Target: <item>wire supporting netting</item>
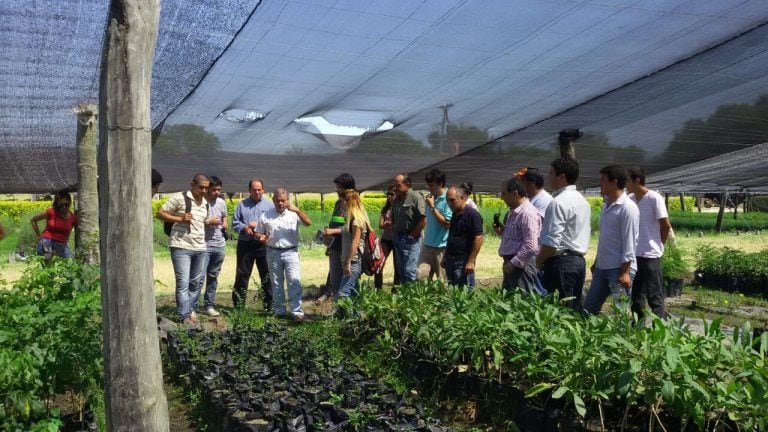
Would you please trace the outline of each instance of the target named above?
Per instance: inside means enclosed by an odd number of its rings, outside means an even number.
[[[361,188],[379,187],[399,171],[415,171],[414,180],[421,180],[426,169],[436,166],[447,172],[449,183],[473,180],[477,190],[495,191],[502,180],[524,165],[546,169],[558,152],[556,136],[561,129],[580,128],[585,134],[575,145],[583,187],[595,184],[599,167],[612,163],[639,165],[651,174],[768,142],[768,2],[719,0],[707,2],[665,0],[649,3],[552,0],[546,2],[461,0],[389,1],[209,1],[164,0],[153,69],[151,120],[157,134],[153,149],[153,165],[163,173],[165,190],[183,189],[197,171],[221,176],[227,190],[242,191],[253,176],[294,191],[332,191],[331,179],[343,171],[353,174]],[[74,116],[70,110],[77,102],[97,102],[100,55],[108,7],[75,0],[30,2],[13,0],[0,4],[0,36],[9,46],[0,55],[1,92],[0,163],[15,165],[0,172],[0,192],[44,192],[75,183]],[[757,187],[724,169],[716,177],[691,177],[690,186],[705,184]],[[765,178],[766,172],[756,167],[749,179]]]

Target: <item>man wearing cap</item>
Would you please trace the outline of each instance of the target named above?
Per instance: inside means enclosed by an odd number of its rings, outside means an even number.
[[[591,228],[590,224],[591,210],[588,202],[576,189],[575,184],[579,175],[579,163],[570,157],[560,157],[550,164],[549,181],[554,192],[553,199],[547,209],[544,217],[540,239],[540,249],[536,259],[536,267],[542,271],[542,282],[547,291],[551,293],[557,291],[561,298],[574,297],[571,305],[575,310],[581,311],[582,294],[586,273],[586,268],[584,256],[589,246]]]

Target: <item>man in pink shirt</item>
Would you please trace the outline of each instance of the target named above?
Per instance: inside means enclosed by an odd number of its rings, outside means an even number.
[[[530,202],[526,196],[526,190],[519,178],[514,177],[502,183],[501,198],[510,208],[509,216],[503,226],[494,224],[494,230],[502,236],[498,254],[504,259],[502,288],[507,289],[519,288],[529,293],[538,293],[539,291],[536,287],[537,272],[533,260],[539,248],[538,240],[542,224],[542,219],[537,210]]]

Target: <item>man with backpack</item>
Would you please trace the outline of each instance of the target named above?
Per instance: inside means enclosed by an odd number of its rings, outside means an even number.
[[[197,320],[195,309],[199,298],[206,252],[205,233],[205,224],[208,217],[209,206],[206,197],[210,182],[209,178],[203,174],[198,174],[193,177],[190,190],[181,193],[173,194],[159,210],[156,216],[160,220],[173,223],[169,236],[169,244],[176,282],[175,293],[178,316],[183,323],[188,325],[195,324]]]

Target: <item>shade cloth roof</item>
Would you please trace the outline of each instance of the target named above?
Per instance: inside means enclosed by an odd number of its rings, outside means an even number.
[[[398,171],[413,171],[417,181],[433,166],[446,170],[450,183],[473,180],[477,190],[497,190],[499,182],[523,165],[545,169],[557,154],[556,137],[559,129],[580,128],[586,135],[575,145],[582,168],[581,185],[594,185],[599,168],[610,163],[638,164],[653,173],[768,141],[768,2],[723,0],[589,1],[557,0],[410,0],[370,1],[168,0],[161,3],[160,29],[154,60],[151,109],[152,127],[162,131],[154,146],[153,165],[163,173],[165,190],[183,189],[196,171],[219,175],[228,190],[244,190],[249,178],[264,177],[268,188],[280,184],[294,191],[331,191],[331,179],[343,171],[355,175],[360,189],[383,184]],[[98,71],[108,4],[81,0],[11,0],[0,3],[0,113],[0,192],[47,192],[75,183],[75,118],[70,110],[78,103],[98,100]],[[729,172],[718,172],[714,185],[732,183]],[[756,169],[754,176],[765,179],[767,171]],[[713,179],[698,179],[690,187]]]

